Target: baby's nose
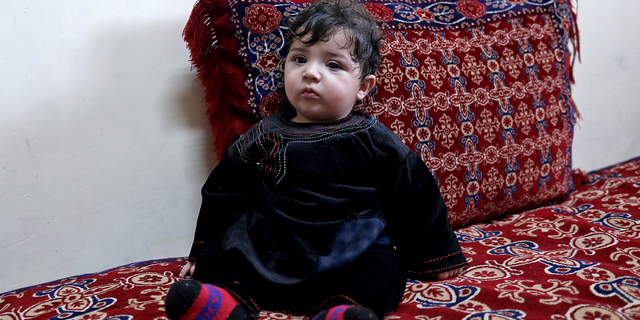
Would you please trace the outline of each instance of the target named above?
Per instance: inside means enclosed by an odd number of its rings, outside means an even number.
[[[318,72],[318,67],[312,64],[309,64],[305,70],[303,76],[308,79],[319,80],[320,80],[321,76],[319,70]]]

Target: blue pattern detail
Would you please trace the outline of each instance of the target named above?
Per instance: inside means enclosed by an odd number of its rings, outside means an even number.
[[[82,315],[91,313],[102,310],[113,305],[116,301],[116,299],[112,298],[99,299],[95,296],[91,296],[87,298],[92,302],[86,306],[83,310],[68,310],[64,307],[57,308],[58,315],[49,320],[56,320],[69,319],[81,316]]]
[[[195,320],[209,320],[214,318],[219,310],[222,304],[222,296],[220,290],[216,287],[211,285],[205,284],[204,286],[208,289],[209,295],[206,305],[196,317]]]
[[[623,176],[619,173],[610,172],[602,175],[595,175],[597,174],[590,175],[590,180],[587,184],[591,185],[595,184],[601,180],[605,180],[619,178],[623,178]]]
[[[86,314],[102,310],[113,305],[117,300],[113,298],[108,298],[100,299],[94,295],[87,295],[82,302],[87,304],[83,307],[85,308],[70,310],[66,308],[70,305],[66,304],[56,309],[58,314],[50,320],[57,320],[68,319],[80,316]],[[72,282],[65,282],[35,293],[33,297],[41,297],[46,296],[50,299],[57,299],[65,296],[63,290],[77,290],[80,294],[89,289],[88,285],[95,282],[97,279],[85,279]],[[78,304],[74,304],[74,308],[78,306]],[[127,320],[131,317],[123,320]]]
[[[575,207],[568,207],[572,209],[568,210],[564,210],[563,208],[551,208],[552,211],[557,213],[572,214],[579,214],[584,212],[592,208],[594,206],[591,204],[582,204],[582,205]]]
[[[129,320],[133,319],[133,316],[129,315],[117,315],[119,316],[115,316],[104,319],[106,320]]]
[[[485,320],[496,319],[515,320],[524,320],[526,315],[523,311],[512,309],[507,309],[505,310],[500,310],[484,312],[474,313],[462,319],[465,320]]]
[[[116,299],[112,298],[99,299],[95,296],[91,296],[87,298],[92,302],[86,306],[83,310],[68,310],[64,307],[57,308],[58,315],[49,320],[56,320],[69,319],[77,317],[86,314],[102,310],[113,305],[116,301]]]
[[[55,286],[52,286],[45,290],[40,291],[34,294],[35,298],[36,297],[48,296],[51,300],[52,299],[62,296],[58,294],[61,288],[67,288],[72,287],[80,289],[82,291],[88,290],[88,285],[95,282],[97,279],[87,279],[79,280],[72,282],[67,282],[59,284]]]
[[[638,224],[639,219],[632,218],[631,214],[627,213],[617,212],[612,212],[607,214],[603,217],[599,219],[591,221],[590,222],[595,224],[615,230],[627,230],[616,227],[608,222],[609,219],[620,219],[629,220],[634,225]]]
[[[480,235],[478,236],[477,236],[456,232],[456,236],[459,242],[462,243],[469,243],[476,242],[498,236],[502,234],[502,232],[498,231],[485,231],[476,227],[470,227],[469,230],[474,230]]]
[[[607,297],[618,296],[629,304],[634,303],[639,303],[640,301],[639,297],[637,294],[640,290],[640,279],[638,278],[626,276],[624,277],[618,278],[612,281],[593,284],[591,287],[592,292],[601,297]],[[630,294],[632,291],[634,295]]]
[[[599,263],[588,261],[584,261],[565,256],[554,255],[538,249],[538,245],[534,242],[528,241],[519,241],[512,243],[497,247],[488,251],[489,254],[496,255],[507,255],[522,259],[524,264],[535,262],[540,262],[549,266],[545,269],[546,273],[558,275],[566,275],[573,274],[588,267],[596,266]]]
[[[455,306],[459,304],[472,299],[480,292],[480,288],[473,286],[456,286],[451,284],[445,283],[441,283],[437,286],[441,286],[450,291],[451,301],[444,301],[428,299],[423,296],[419,296],[415,298],[415,302],[419,303],[421,308],[432,308],[441,307],[450,308]],[[410,279],[406,282],[410,285],[413,284],[420,283],[419,281]]]

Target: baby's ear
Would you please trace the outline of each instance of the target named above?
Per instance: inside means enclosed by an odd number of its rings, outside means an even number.
[[[360,100],[364,99],[369,92],[375,85],[376,81],[376,77],[373,75],[368,75],[362,79],[360,86],[359,91],[357,95],[357,99]]]

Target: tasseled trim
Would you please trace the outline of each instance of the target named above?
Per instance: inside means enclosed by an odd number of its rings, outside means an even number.
[[[567,0],[569,7],[571,15],[571,27],[569,31],[569,39],[571,42],[573,49],[573,54],[571,62],[571,71],[575,63],[576,57],[577,57],[579,62],[581,61],[580,52],[580,45],[579,30],[577,22],[577,18],[578,0],[576,0],[575,9],[573,6],[571,0]],[[571,72],[570,80],[573,85],[575,81],[573,77],[573,72]]]
[[[580,43],[579,30],[577,22],[577,18],[578,0],[575,0],[575,9],[572,3],[573,0],[567,0],[567,2],[571,16],[570,19],[571,24],[568,32],[569,32],[568,36],[570,41],[573,48],[573,53],[570,61],[566,61],[569,66],[568,74],[569,72],[569,81],[570,85],[575,83],[575,80],[573,72],[573,68],[575,64],[576,56],[578,60],[581,63],[580,50]],[[581,119],[581,116],[576,106],[571,98],[571,104],[573,105],[574,111],[575,120]]]
[[[191,61],[205,90],[205,101],[207,105],[207,114],[215,139],[215,149],[219,161],[227,153],[229,148],[236,139],[247,131],[259,119],[251,114],[248,107],[246,91],[243,81],[244,77],[243,62],[239,56],[235,37],[218,37],[217,34],[234,34],[228,15],[210,14],[228,10],[223,1],[199,0],[195,4],[190,17],[183,31],[183,35],[191,54]]]

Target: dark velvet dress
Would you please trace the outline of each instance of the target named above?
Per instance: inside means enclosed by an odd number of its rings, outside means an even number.
[[[219,267],[201,270],[199,261],[211,258],[201,256],[233,252],[250,264],[254,271],[270,283],[281,285],[294,285],[340,271],[353,263],[372,246],[388,248],[389,254],[398,255],[412,278],[454,269],[467,264],[456,237],[448,222],[446,206],[430,171],[417,154],[413,152],[390,130],[369,115],[354,112],[344,119],[329,123],[313,124],[293,123],[287,114],[276,114],[259,122],[236,142],[214,170],[202,190],[203,198],[190,259],[198,259],[195,276],[207,279],[207,272],[221,272]],[[388,277],[406,277],[406,272],[395,273]],[[233,268],[234,264],[227,261],[218,261]],[[392,270],[376,270],[384,274]]]

